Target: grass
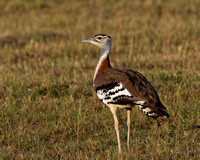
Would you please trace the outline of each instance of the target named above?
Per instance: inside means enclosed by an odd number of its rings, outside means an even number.
[[[198,159],[200,155],[200,109],[200,32],[199,13],[200,3],[196,0],[189,1],[184,0],[176,1],[149,0],[139,1],[93,1],[66,1],[62,0],[56,1],[46,1],[38,0],[34,1],[16,0],[11,1],[1,0],[0,5],[0,116],[0,159],[7,159],[138,159]],[[109,110],[98,99],[92,87],[93,72],[98,59],[99,49],[90,45],[80,44],[80,40],[98,33],[107,33],[114,39],[111,55],[111,65],[120,68],[129,68],[139,71],[146,76],[156,89],[162,101],[168,109],[170,116],[170,122],[158,128],[155,122],[136,109],[131,112],[131,125],[130,152],[125,152],[120,156],[117,152],[117,145],[112,116]],[[120,133],[123,151],[125,151],[126,135],[126,110],[117,110],[120,122]]]

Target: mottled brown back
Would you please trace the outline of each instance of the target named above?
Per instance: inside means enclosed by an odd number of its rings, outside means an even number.
[[[102,89],[102,94],[107,91],[109,94],[117,94],[118,96],[117,100],[115,101],[107,101],[110,103],[122,105],[126,105],[128,107],[137,105],[144,113],[153,118],[165,117],[168,118],[169,116],[166,109],[162,103],[161,103],[158,95],[156,91],[153,87],[142,74],[136,71],[131,70],[127,69],[120,70],[118,69],[112,69],[112,68],[104,71],[94,79],[94,88],[97,92]],[[114,86],[115,85],[117,85],[117,83],[119,88],[119,84],[123,84],[121,85],[132,95],[123,95],[123,88],[117,90],[114,90]],[[108,93],[106,98],[104,95],[104,99],[109,99],[108,95]],[[120,96],[120,90],[122,94],[121,98]],[[113,90],[116,92],[114,93],[110,91]]]

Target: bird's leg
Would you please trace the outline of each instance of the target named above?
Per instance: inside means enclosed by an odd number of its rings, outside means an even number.
[[[120,140],[119,131],[118,124],[118,120],[116,115],[116,111],[117,107],[113,107],[115,106],[111,107],[110,108],[110,109],[113,115],[115,127],[116,132],[117,136],[118,146],[119,153],[121,153],[121,149]]]
[[[129,144],[130,130],[130,109],[127,109],[127,152],[129,149]]]

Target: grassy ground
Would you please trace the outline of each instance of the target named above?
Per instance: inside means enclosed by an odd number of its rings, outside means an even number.
[[[158,128],[155,121],[143,115],[143,113],[134,108],[131,114],[131,126],[130,151],[121,155],[121,159],[198,159],[200,155],[200,46],[200,2],[196,0],[164,1],[160,0],[126,1],[107,0],[97,1],[93,0],[87,1],[78,0],[74,1],[68,0],[47,1],[37,0],[33,1],[17,0],[0,0],[0,132],[0,159],[115,159],[120,158],[117,152],[117,142],[111,113],[98,99],[92,87],[93,72],[98,59],[99,49],[90,45],[80,44],[80,40],[98,33],[107,33],[113,38],[113,46],[111,54],[111,65],[120,68],[130,68],[142,72],[156,89],[162,101],[168,109],[170,116],[170,122]],[[123,151],[125,151],[126,137],[126,110],[117,110],[120,121],[120,133]]]

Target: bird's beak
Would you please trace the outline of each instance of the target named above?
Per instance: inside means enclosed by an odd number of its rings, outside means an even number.
[[[90,42],[91,40],[91,38],[83,40],[81,40],[81,43]]]

